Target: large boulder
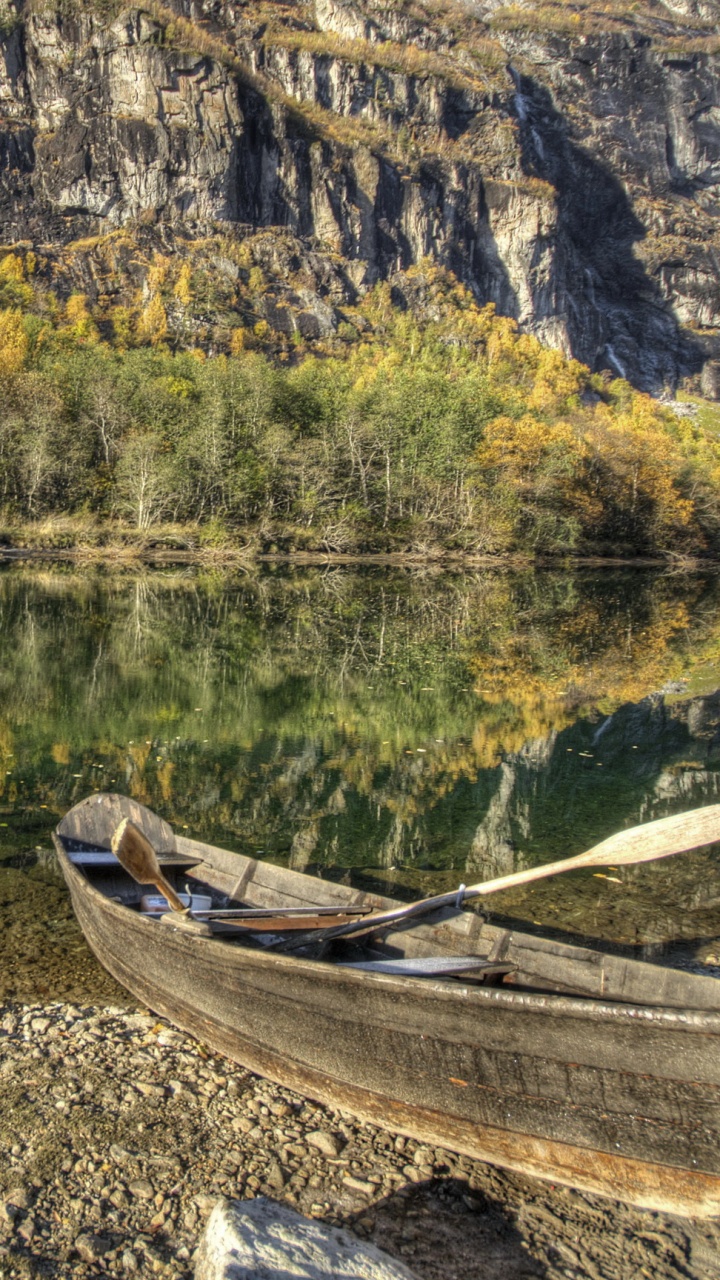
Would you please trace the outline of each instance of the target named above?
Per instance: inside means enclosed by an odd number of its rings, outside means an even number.
[[[360,1241],[348,1231],[305,1218],[297,1213],[266,1198],[260,1197],[249,1201],[220,1200],[212,1213],[201,1241],[196,1262],[195,1280],[310,1280],[416,1280],[408,1268],[372,1245]]]

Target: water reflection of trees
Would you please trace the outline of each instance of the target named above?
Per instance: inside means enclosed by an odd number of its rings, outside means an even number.
[[[115,786],[162,810],[171,821],[241,848],[290,859],[295,866],[378,867],[457,868],[479,877],[558,852],[574,852],[629,820],[685,807],[715,793],[714,748],[707,724],[701,733],[663,697],[643,701],[651,691],[698,674],[709,682],[718,665],[720,642],[717,584],[709,574],[684,579],[645,571],[440,573],[392,570],[274,570],[236,579],[189,570],[133,574],[9,571],[0,578],[0,803],[13,818],[34,813],[43,823],[94,787]]]

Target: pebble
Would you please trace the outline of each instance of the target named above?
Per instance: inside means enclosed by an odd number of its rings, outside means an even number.
[[[257,1280],[261,1277],[294,1277],[305,1280],[336,1280],[340,1277],[351,1277],[355,1280],[416,1280],[406,1266],[369,1244],[362,1243],[354,1233],[311,1221],[284,1206],[262,1197],[251,1202],[221,1201],[213,1213],[199,1246],[195,1280]]]
[[[339,1153],[341,1149],[341,1145],[333,1135],[323,1130],[313,1130],[305,1135],[305,1142],[318,1150],[323,1154],[330,1157],[336,1157]]]
[[[13,1206],[4,1202],[0,1202],[0,1229],[6,1232],[14,1227],[14,1223],[19,1211]]]
[[[5,1194],[4,1199],[7,1205],[18,1210],[25,1210],[29,1208],[31,1204],[31,1197],[27,1190],[23,1187],[16,1187]]]
[[[342,1179],[343,1183],[351,1189],[366,1195],[369,1195],[376,1191],[376,1186],[368,1181],[363,1180],[347,1174],[343,1174]]]
[[[90,1234],[81,1234],[75,1241],[75,1250],[83,1261],[91,1263],[96,1262],[106,1254],[111,1246],[109,1241],[98,1235]]]
[[[136,1179],[128,1183],[128,1190],[135,1196],[147,1200],[152,1200],[155,1194],[154,1186],[147,1179]]]
[[[201,1232],[219,1200],[269,1198],[330,1225],[348,1227],[398,1258],[410,1257],[422,1280],[459,1280],[479,1274],[477,1258],[495,1258],[486,1280],[568,1279],[568,1262],[556,1246],[559,1238],[583,1260],[574,1272],[614,1280],[650,1273],[662,1239],[665,1280],[686,1280],[687,1271],[667,1260],[691,1256],[720,1258],[720,1227],[704,1223],[694,1244],[675,1221],[540,1184],[359,1121],[349,1115],[312,1103],[217,1056],[158,1017],[122,1009],[42,1004],[0,1006],[0,1278],[14,1280],[53,1274],[53,1280],[86,1280],[99,1275],[137,1280],[191,1280]],[[623,1242],[616,1258],[613,1241]]]

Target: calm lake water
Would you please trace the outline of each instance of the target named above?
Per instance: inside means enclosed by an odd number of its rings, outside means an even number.
[[[74,923],[49,850],[49,832],[66,809],[96,788],[131,793],[188,834],[317,874],[409,897],[579,852],[617,829],[720,798],[720,579],[712,572],[684,575],[637,569],[459,573],[414,570],[274,567],[248,574],[159,569],[128,572],[8,566],[0,575],[0,996],[91,999],[116,991],[91,960]],[[720,859],[708,851],[601,877],[577,873],[494,899],[493,913],[570,937],[599,938],[647,955],[670,946],[692,956],[720,932]]]

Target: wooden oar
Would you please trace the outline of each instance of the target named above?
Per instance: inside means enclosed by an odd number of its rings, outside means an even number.
[[[486,895],[575,869],[611,865],[618,867],[659,859],[705,846],[720,840],[720,805],[712,805],[631,828],[617,833],[582,854],[501,877],[455,891],[420,900],[402,907],[369,915],[360,920],[332,928],[315,930],[278,944],[274,950],[292,950],[310,944],[324,945],[336,938],[358,936],[430,913],[441,908],[454,906],[459,909],[466,899]]]
[[[119,825],[112,836],[111,845],[112,851],[126,871],[139,883],[145,885],[152,884],[166,898],[172,910],[186,914],[188,910],[162,872],[154,849],[142,831],[126,817]]]
[[[154,848],[140,829],[127,818],[119,825],[111,840],[112,851],[125,870],[142,885],[152,884],[165,896],[173,912],[172,922],[206,936],[211,934],[210,922],[252,932],[279,932],[322,927],[322,917],[328,915],[344,922],[357,913],[368,914],[363,908],[351,908],[346,911],[335,908],[292,908],[190,912],[162,873]]]
[[[153,885],[165,896],[174,914],[167,914],[161,918],[195,933],[205,936],[211,936],[210,926],[194,918],[162,873],[154,848],[141,830],[126,817],[116,829],[111,840],[112,851],[126,871],[141,885]]]
[[[370,913],[371,907],[321,907],[309,906],[303,907],[254,908],[230,908],[202,909],[194,911],[195,917],[200,919],[219,920],[261,921],[267,918],[285,918],[300,919],[308,917],[362,916]]]

